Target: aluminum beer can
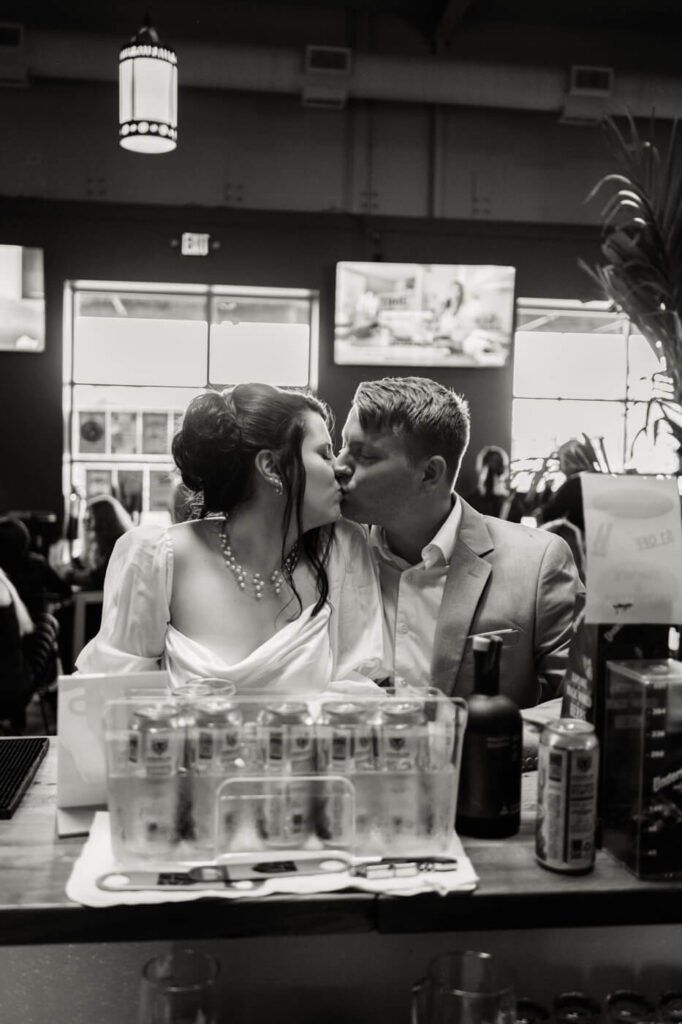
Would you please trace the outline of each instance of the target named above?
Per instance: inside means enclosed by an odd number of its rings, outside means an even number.
[[[257,826],[264,843],[272,848],[303,846],[313,830],[314,814],[314,800],[311,780],[295,777],[313,774],[315,770],[315,749],[313,723],[306,704],[302,702],[284,701],[268,705],[258,716],[258,729],[260,753],[265,774],[274,777],[266,785],[260,809],[257,813]]]
[[[317,747],[318,766],[321,771],[343,773],[370,770],[374,767],[373,731],[367,710],[359,702],[336,700],[325,702],[322,706],[318,721],[319,725]]]
[[[378,766],[382,777],[381,802],[378,812],[382,840],[386,848],[399,851],[425,837],[428,826],[428,809],[425,803],[421,774],[429,763],[429,748],[427,716],[422,702],[392,699],[381,705],[376,725]]]
[[[129,726],[128,745],[129,776],[130,788],[128,814],[128,841],[133,852],[142,855],[161,855],[169,852],[178,836],[180,804],[180,771],[182,767],[184,751],[184,731],[178,722],[176,709],[167,705],[138,707],[133,713]]]
[[[283,771],[289,774],[305,774],[315,771],[315,749],[312,719],[305,702],[283,701],[268,705],[258,716],[258,728],[262,763],[265,770]]]
[[[579,719],[558,719],[546,724],[540,738],[538,765],[538,811],[536,827],[536,857],[540,865],[559,872],[585,872],[593,869],[599,756],[598,741],[592,724]]]
[[[130,721],[128,741],[128,760],[135,774],[163,778],[176,773],[182,762],[184,739],[182,731],[178,724],[176,709],[169,705],[151,705],[135,709]]]
[[[193,752],[192,766],[195,771],[207,771],[220,774],[233,772],[239,765],[241,746],[242,716],[240,709],[231,700],[222,698],[199,699],[194,706],[195,740]]]
[[[416,770],[428,766],[429,758],[427,727],[427,717],[422,701],[403,701],[394,699],[381,704],[376,726],[377,734],[377,756],[379,767],[389,771],[397,770],[401,771]]]
[[[194,837],[200,848],[211,854],[216,838],[218,792],[225,779],[239,774],[245,765],[242,756],[242,715],[240,710],[231,700],[217,697],[197,700],[193,708],[193,722],[190,764],[191,784],[191,811]],[[223,790],[221,801],[221,842],[228,843],[233,839],[239,826],[239,800],[236,795],[230,800],[230,790]]]
[[[350,776],[355,792],[355,802],[350,790],[338,780],[331,779],[325,783],[323,775],[319,784],[316,819],[317,834],[325,845],[348,847],[352,845],[355,833],[367,828],[370,816],[366,796],[368,788],[356,773],[372,771],[374,767],[373,732],[368,709],[358,702],[336,700],[323,703],[318,722],[317,754],[319,771],[328,775]]]

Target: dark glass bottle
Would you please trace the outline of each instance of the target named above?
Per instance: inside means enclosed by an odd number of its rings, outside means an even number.
[[[513,835],[520,829],[522,722],[518,707],[510,698],[499,693],[499,665],[502,640],[495,635],[475,637],[473,643],[474,669],[474,692],[466,698],[468,715],[462,753],[456,827],[458,834],[484,838],[501,838]]]

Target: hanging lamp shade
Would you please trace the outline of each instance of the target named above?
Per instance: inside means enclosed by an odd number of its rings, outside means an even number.
[[[164,153],[175,149],[177,144],[177,57],[173,49],[161,44],[158,34],[147,19],[142,28],[120,52],[119,59],[119,142],[123,148],[142,153]]]

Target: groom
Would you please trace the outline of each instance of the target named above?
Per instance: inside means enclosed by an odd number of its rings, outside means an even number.
[[[503,638],[499,687],[524,709],[559,695],[565,671],[576,599],[583,591],[569,547],[555,535],[478,514],[453,491],[470,433],[468,403],[454,392],[427,378],[405,377],[360,383],[343,430],[336,471],[344,493],[342,510],[346,518],[371,525],[369,540],[381,579],[386,635],[396,677],[416,686],[429,683],[452,695],[467,695],[473,687],[472,636],[492,632]]]

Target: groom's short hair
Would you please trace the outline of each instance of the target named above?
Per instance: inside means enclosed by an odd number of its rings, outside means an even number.
[[[454,483],[459,471],[463,455],[468,445],[470,436],[470,419],[468,403],[464,397],[431,379],[419,377],[397,377],[361,382],[355,393],[353,401],[362,430],[372,432],[391,431],[403,441],[408,457],[413,461],[434,455],[443,456]]]

